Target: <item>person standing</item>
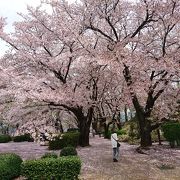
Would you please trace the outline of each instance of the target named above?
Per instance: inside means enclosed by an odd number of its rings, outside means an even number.
[[[113,152],[113,162],[118,162],[119,156],[119,152],[118,139],[117,134],[113,129],[111,136],[111,140]]]

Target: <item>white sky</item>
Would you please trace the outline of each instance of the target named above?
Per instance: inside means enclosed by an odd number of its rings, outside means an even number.
[[[15,21],[19,21],[20,20],[20,16],[16,13],[19,12],[21,12],[26,13],[26,9],[27,5],[29,5],[35,7],[39,5],[40,4],[40,0],[0,0],[0,17],[7,17],[7,23],[8,23],[5,29],[6,32],[11,32],[13,31],[13,27],[12,25]],[[5,44],[0,39],[0,57],[2,56],[7,48]],[[74,1],[72,0],[67,0],[70,1]]]
[[[8,25],[6,29],[7,31],[11,31],[11,28],[10,27],[12,26],[13,22],[19,20],[19,18],[17,12],[26,12],[26,8],[27,4],[35,7],[39,5],[40,4],[40,0],[0,0],[0,16],[7,17],[7,19]]]

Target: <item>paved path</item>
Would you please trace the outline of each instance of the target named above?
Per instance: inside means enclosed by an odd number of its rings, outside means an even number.
[[[89,139],[91,146],[83,148],[77,148],[79,154],[82,160],[83,164],[80,177],[81,180],[180,180],[180,149],[169,149],[168,145],[160,146],[153,146],[148,152],[147,150],[148,155],[140,154],[135,151],[136,146],[123,143],[120,148],[120,161],[116,163],[112,161],[111,142],[105,139],[97,137]],[[0,152],[13,152],[20,155],[24,159],[32,159],[41,157],[45,152],[49,152],[46,146],[38,146],[40,145],[35,143],[29,142],[15,143],[6,143],[0,144]],[[173,168],[164,170],[160,169],[161,166]],[[59,154],[59,151],[54,151],[58,154]]]
[[[81,179],[86,180],[96,180],[94,179],[101,180],[180,180],[180,149],[171,149],[167,146],[153,146],[147,153],[150,155],[139,154],[134,150],[138,147],[134,145],[129,145],[121,142],[120,153],[120,159],[118,163],[112,162],[112,158],[111,145],[110,141],[102,138],[91,138],[91,147],[83,148],[79,148],[79,153],[83,162],[82,172]],[[160,168],[163,164],[167,167],[171,167],[174,169],[162,170]]]
[[[48,148],[46,147],[48,146],[40,146],[39,144],[32,142],[20,142],[16,143],[14,142],[10,142],[8,143],[0,143],[0,153],[5,152],[12,152],[17,154],[21,156],[24,160],[27,159],[35,159],[40,157],[46,153],[47,152],[49,152]]]

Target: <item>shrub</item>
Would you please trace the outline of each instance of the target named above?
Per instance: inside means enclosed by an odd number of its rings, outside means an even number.
[[[125,122],[125,125],[124,123],[123,128],[117,132],[119,140],[123,142],[128,142],[130,144],[137,144],[141,141],[139,141],[140,139],[139,128],[137,123],[136,120],[131,120],[127,122]]]
[[[12,136],[6,135],[0,135],[0,143],[6,143],[12,140],[11,137]]]
[[[162,165],[156,166],[161,170],[171,170],[176,168],[172,165],[164,164],[160,164]]]
[[[75,148],[73,147],[65,147],[61,150],[60,155],[61,156],[77,156],[77,152]]]
[[[62,157],[55,159],[51,158],[47,158],[38,160],[34,160],[24,161],[22,164],[22,169],[21,173],[23,177],[24,176],[29,179],[38,180],[42,179],[45,180],[56,179],[67,180],[72,180],[76,178],[80,172],[81,166],[81,160],[76,156],[70,156],[68,157]]]
[[[122,142],[129,142],[130,141],[130,137],[127,135],[122,135],[117,138]]]
[[[11,153],[7,154],[0,154],[0,179],[3,180],[7,180],[12,179],[19,176],[20,174],[21,165],[22,161],[21,157],[15,154]]]
[[[58,158],[58,155],[54,153],[45,153],[41,158],[41,159],[48,158]]]
[[[157,131],[158,129],[154,130],[151,132],[152,143],[153,142],[159,142],[158,135]],[[160,132],[160,139],[161,141],[165,141],[165,139],[161,130],[159,130]]]
[[[23,135],[15,136],[13,139],[14,142],[25,142],[23,141],[33,142],[34,140],[31,136],[30,134],[25,134]]]
[[[63,147],[71,146],[76,147],[78,146],[79,142],[79,137],[80,133],[78,132],[68,132],[64,133],[62,137],[63,137]]]
[[[63,139],[60,139],[60,136],[56,136],[58,137],[54,137],[54,139],[50,141],[49,142],[49,148],[48,146],[49,150],[58,150],[63,148],[64,146],[64,144]]]
[[[180,123],[167,123],[163,125],[162,128],[162,129],[164,133],[164,137],[165,137],[168,142],[169,140],[170,145],[172,148],[175,147],[175,143],[178,145],[176,146],[180,146]]]
[[[67,132],[63,134],[62,137],[58,136],[53,139],[55,140],[49,141],[49,149],[52,150],[56,150],[61,149],[65,147],[70,146],[77,147],[77,146],[79,142],[79,134],[81,133],[77,132]]]
[[[117,131],[117,132],[118,137],[120,135],[126,135],[127,133],[125,129],[121,129]]]
[[[79,129],[77,128],[71,128],[67,129],[67,132],[79,132]]]
[[[103,132],[104,138],[108,139],[112,138],[111,137],[112,132],[109,130],[107,131],[105,131]]]

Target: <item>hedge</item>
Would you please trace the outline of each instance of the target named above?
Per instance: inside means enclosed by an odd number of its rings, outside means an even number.
[[[68,132],[63,134],[64,147],[70,146],[77,147],[79,143],[79,137],[80,133],[78,132]]]
[[[62,138],[61,140],[59,136],[58,136],[54,138],[54,140],[49,141],[49,148],[48,146],[49,150],[58,150],[64,147],[64,143]]]
[[[22,161],[21,157],[15,154],[11,153],[8,153],[4,154],[0,154],[0,179],[3,180],[9,180],[17,177],[20,176],[21,165]]]
[[[65,147],[61,150],[60,155],[61,156],[77,156],[77,152],[75,148],[73,147]]]
[[[53,153],[45,153],[41,158],[41,159],[46,158],[58,158],[58,155],[52,152]]]
[[[167,123],[162,126],[162,129],[164,133],[164,137],[165,137],[168,142],[169,140],[170,145],[172,148],[176,146],[174,145],[177,144],[177,146],[180,146],[180,123],[176,122],[178,123]]]
[[[33,142],[34,140],[31,136],[30,134],[25,134],[23,135],[15,136],[13,139],[14,142],[25,142],[23,141]]]
[[[67,132],[79,132],[79,129],[77,128],[71,128],[67,129]]]
[[[72,180],[77,178],[80,172],[81,168],[81,160],[76,156],[70,156],[66,157],[60,157],[56,159],[50,158],[41,159],[37,160],[31,160],[25,161],[23,162],[21,167],[22,167],[21,175],[31,180],[48,180],[52,179],[59,180]]]
[[[12,140],[11,136],[7,135],[0,135],[0,143],[6,143]]]
[[[49,149],[52,150],[58,150],[63,148],[66,147],[70,146],[77,147],[79,143],[79,134],[81,133],[77,132],[67,132],[63,134],[61,138],[58,136],[53,139],[55,140],[49,141]]]

